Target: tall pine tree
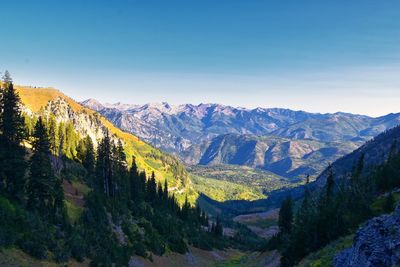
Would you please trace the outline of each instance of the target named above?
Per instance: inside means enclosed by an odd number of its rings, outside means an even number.
[[[49,137],[43,121],[40,116],[39,119],[35,126],[33,148],[33,154],[30,163],[30,174],[28,184],[28,201],[27,205],[30,210],[37,211],[43,215],[47,215],[51,218],[62,217],[64,213],[62,182],[55,175],[51,163],[50,154],[51,156]]]
[[[96,173],[96,181],[95,183],[97,188],[102,191],[108,197],[114,197],[114,187],[113,189],[114,181],[113,163],[112,150],[112,146],[110,137],[107,131],[106,135],[100,143],[97,150]]]
[[[26,181],[25,177],[27,165],[25,158],[25,150],[22,145],[22,142],[26,135],[26,130],[23,116],[21,115],[20,106],[21,102],[18,94],[14,88],[11,77],[6,70],[3,80],[3,86],[0,97],[0,189],[4,189],[14,197],[22,201],[24,197],[24,189]]]

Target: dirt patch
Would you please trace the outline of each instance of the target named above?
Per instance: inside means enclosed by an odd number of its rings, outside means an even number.
[[[268,220],[266,219],[274,220],[278,220],[279,216],[279,209],[274,209],[265,212],[255,213],[243,215],[236,216],[236,217],[232,219],[236,222],[245,224],[249,222],[254,222],[260,220]]]
[[[251,231],[257,235],[262,238],[268,239],[277,234],[279,230],[278,226],[276,225],[279,217],[279,209],[274,209],[266,212],[256,213],[236,216],[233,220],[238,223],[246,225]]]
[[[247,226],[251,231],[260,237],[266,239],[268,239],[272,237],[278,233],[279,232],[279,228],[276,226],[272,226],[266,229],[255,226],[250,226],[252,225],[248,226]]]

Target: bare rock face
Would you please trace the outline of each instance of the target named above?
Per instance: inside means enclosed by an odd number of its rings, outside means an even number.
[[[100,120],[99,116],[98,116],[84,112],[75,112],[71,107],[64,98],[58,97],[56,100],[49,101],[48,105],[44,108],[43,113],[45,116],[54,115],[57,122],[67,123],[69,122],[73,123],[75,131],[83,137],[90,136],[96,148],[99,140],[103,139],[106,134],[107,129]]]
[[[371,267],[376,266],[383,267],[400,266],[400,204],[393,214],[380,216],[367,221],[361,229],[357,233],[352,247],[337,254],[334,260],[334,267]]]

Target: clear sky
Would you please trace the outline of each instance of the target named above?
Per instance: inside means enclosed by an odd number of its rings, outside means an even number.
[[[143,103],[164,101],[173,104],[211,102],[247,107],[283,107],[318,112],[343,111],[377,116],[391,112],[400,112],[400,0],[363,0],[307,1],[215,0],[187,1],[161,0],[125,1],[121,0],[105,1],[84,0],[76,1],[7,0],[1,1],[0,70],[8,69],[18,84],[56,87],[77,100],[92,98],[105,102]]]

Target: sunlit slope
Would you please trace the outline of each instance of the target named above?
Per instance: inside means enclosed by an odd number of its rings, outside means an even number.
[[[193,189],[187,172],[183,165],[175,158],[155,148],[131,134],[122,131],[105,118],[96,112],[81,105],[55,88],[38,88],[22,86],[15,86],[21,98],[22,103],[30,110],[35,113],[39,113],[47,106],[49,102],[60,98],[64,99],[75,113],[86,113],[93,117],[93,122],[95,117],[99,118],[100,123],[109,130],[109,132],[122,140],[125,145],[125,151],[127,155],[128,163],[130,163],[133,155],[140,169],[144,170],[149,174],[154,171],[157,179],[162,182],[167,179],[172,192],[176,194],[178,198],[183,199],[187,193],[190,200],[194,201],[197,195]]]
[[[31,111],[35,112],[39,112],[41,108],[43,108],[47,105],[49,101],[57,99],[59,97],[65,99],[75,112],[80,112],[85,111],[89,113],[94,113],[94,111],[82,106],[78,103],[58,90],[53,88],[39,88],[23,86],[15,86],[24,105],[26,105]]]

